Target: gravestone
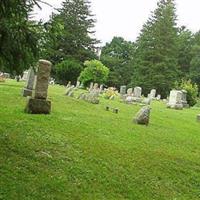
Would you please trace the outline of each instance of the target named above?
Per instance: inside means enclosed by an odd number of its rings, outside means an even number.
[[[198,114],[197,117],[197,122],[199,122],[200,124],[200,114]]]
[[[22,92],[22,94],[24,97],[31,96],[32,96],[32,93],[34,88],[35,76],[35,72],[33,68],[30,68],[28,72],[28,75],[26,85]]]
[[[71,87],[71,81],[69,81],[66,87],[67,88]]]
[[[101,84],[100,87],[99,91],[100,90],[99,92],[102,93],[104,88],[103,84]]]
[[[73,86],[75,85],[71,85],[71,86],[67,88],[66,93],[67,96],[69,96],[69,94],[73,92],[75,87]]]
[[[25,81],[28,79],[28,75],[29,71],[27,70],[23,72],[22,80]]]
[[[183,109],[182,98],[182,91],[178,90],[173,90],[171,91],[170,92],[169,101],[167,105],[168,108],[178,109],[179,110]]]
[[[161,99],[161,95],[158,94],[156,98],[156,100],[160,101],[159,100]]]
[[[152,99],[155,99],[156,95],[156,89],[152,89],[150,93]]]
[[[146,125],[146,127],[149,123],[150,116],[150,112],[151,108],[148,106],[144,106],[146,107],[141,108],[134,118],[133,121],[134,122],[137,124]]]
[[[133,91],[133,88],[129,88],[127,91],[127,95],[130,95],[128,96],[132,95]]]
[[[182,101],[183,107],[188,108],[189,106],[187,102],[187,91],[185,90],[180,91],[182,92]]]
[[[81,83],[79,82],[81,81],[77,81],[76,84],[76,88],[79,88]]]
[[[93,90],[93,86],[94,86],[93,82],[90,83],[89,91]]]
[[[126,86],[121,86],[120,89],[120,95],[122,95],[122,96],[126,94]]]
[[[49,114],[51,110],[51,101],[47,100],[48,89],[50,73],[51,71],[51,66],[52,66],[51,62],[44,60],[39,60],[36,82],[35,87],[35,92],[33,96],[34,97],[29,97],[28,100],[25,110],[25,112],[32,114]]]
[[[140,87],[135,87],[134,90],[134,97],[139,98],[141,98],[142,90],[142,88]]]

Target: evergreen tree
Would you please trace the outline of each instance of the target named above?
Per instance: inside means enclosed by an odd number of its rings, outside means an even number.
[[[126,85],[130,83],[132,75],[133,69],[133,61],[135,49],[135,47],[134,43],[127,41],[120,37],[114,37],[110,43],[106,43],[106,44],[102,49],[101,55],[101,59],[102,63],[109,67],[110,71],[109,77],[107,82],[108,86],[112,86],[119,87],[124,84]]]
[[[24,69],[28,69],[38,57],[38,43],[39,37],[37,33],[37,24],[29,19],[30,18],[30,14],[33,9],[33,5],[38,5],[39,0],[23,0],[25,1],[17,0],[2,0],[0,3],[0,63],[0,70],[8,72],[12,74],[16,74],[18,75],[22,73]]]
[[[45,46],[47,47],[44,53],[45,57],[51,60],[54,64],[59,62],[65,59],[72,58],[78,61],[83,62],[86,60],[97,57],[95,55],[96,46],[95,46],[98,42],[94,37],[94,32],[93,30],[95,22],[91,13],[90,8],[90,2],[85,0],[65,0],[62,5],[62,8],[60,9],[58,14],[53,14],[49,22],[45,25],[46,29],[46,42]]]
[[[145,94],[146,94],[153,88],[157,89],[158,93],[163,94],[161,95],[166,96],[173,85],[179,74],[177,62],[178,53],[177,44],[177,32],[176,23],[175,6],[173,0],[160,0],[158,3],[157,8],[144,26],[139,37],[137,41],[136,59],[134,65],[134,70],[132,82],[132,86],[141,86]]]

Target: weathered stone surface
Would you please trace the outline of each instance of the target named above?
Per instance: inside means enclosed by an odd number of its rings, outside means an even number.
[[[180,91],[182,92],[182,101],[183,107],[188,108],[189,106],[189,104],[187,102],[187,91],[185,90]]]
[[[38,99],[45,99],[47,98],[47,94],[48,90],[49,80],[51,69],[51,64],[52,66],[51,62],[44,60],[39,60],[39,64],[38,69],[36,83],[35,89],[35,93],[34,97]]]
[[[69,96],[69,95],[74,89],[75,88],[73,84],[72,86],[68,87],[66,91],[66,95]]]
[[[120,95],[125,95],[126,93],[126,86],[121,86],[120,89]]]
[[[200,124],[200,114],[198,114],[197,117],[197,122],[199,122]]]
[[[142,90],[142,88],[140,87],[135,87],[134,90],[134,97],[139,98],[141,98]]]
[[[170,108],[179,110],[183,109],[182,98],[182,92],[178,90],[172,90],[170,93],[169,101],[167,105],[167,108]]]
[[[147,105],[150,105],[152,100],[151,98],[146,98],[141,102]]]
[[[22,92],[22,96],[25,97],[32,96],[33,90],[28,89],[24,88]]]
[[[127,91],[127,95],[132,95],[133,91],[133,88],[129,88]]]
[[[28,98],[27,107],[26,105],[25,112],[32,114],[50,114],[51,110],[51,101],[50,101],[43,99]]]
[[[150,92],[149,97],[153,99],[155,99],[156,95],[156,89],[152,89]]]
[[[135,124],[147,125],[149,124],[150,114],[150,112],[151,108],[147,106],[146,106],[142,108],[141,108],[139,112],[138,112],[133,120],[133,122],[137,123]]]
[[[26,85],[24,89],[23,90],[22,94],[24,97],[31,96],[32,96],[33,88],[34,88],[35,78],[35,72],[33,68],[30,68],[28,71],[28,75]]]

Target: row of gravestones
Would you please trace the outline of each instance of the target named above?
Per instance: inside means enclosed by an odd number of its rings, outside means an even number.
[[[126,92],[126,86],[121,86],[120,88],[120,92],[121,96],[125,98],[124,100],[126,103],[130,103],[135,102],[133,101],[140,102],[146,104],[150,104],[152,99],[160,100],[161,99],[161,95],[157,95],[157,98],[156,95],[156,90],[154,89],[151,90],[150,94],[148,94],[148,97],[142,100],[142,88],[140,87],[135,87],[134,90],[131,88],[129,88]],[[189,107],[189,105],[187,103],[187,91],[183,90],[172,90],[171,92],[170,90],[169,102],[167,103],[167,107],[170,108],[178,109],[182,109],[185,107]]]

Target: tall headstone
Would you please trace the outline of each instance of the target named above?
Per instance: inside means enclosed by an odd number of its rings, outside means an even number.
[[[77,81],[76,84],[76,88],[79,88],[81,83],[79,82],[81,81]]]
[[[50,73],[51,71],[51,62],[44,60],[39,60],[36,82],[35,87],[35,92],[33,96],[29,98],[25,109],[25,112],[32,114],[49,114],[51,110],[51,101],[47,100],[48,89]]]
[[[94,86],[93,82],[90,83],[89,91],[93,90],[93,86]]]
[[[100,87],[99,91],[100,89],[100,93],[102,93],[104,88],[103,84],[101,84]]]
[[[178,90],[173,90],[170,92],[169,101],[167,105],[168,108],[179,109],[183,109],[182,98],[182,91]]]
[[[126,93],[126,86],[121,86],[120,89],[120,95],[125,95]]]
[[[150,93],[150,98],[155,99],[156,95],[156,90],[154,89],[152,89]]]
[[[142,90],[142,88],[140,87],[135,87],[134,90],[134,97],[139,98],[141,98]]]
[[[25,88],[23,89],[22,94],[24,97],[31,96],[32,96],[33,88],[34,88],[35,76],[35,72],[33,68],[30,68],[28,72],[28,76]]]

